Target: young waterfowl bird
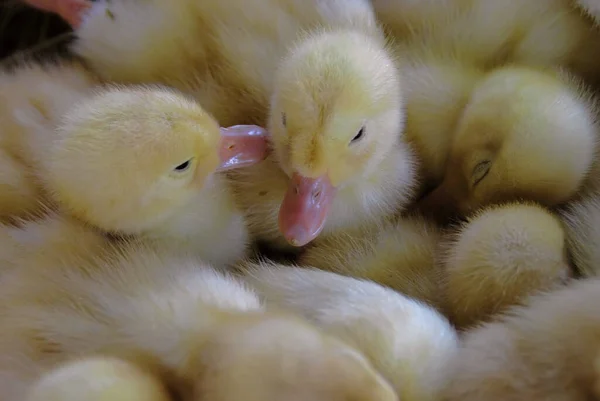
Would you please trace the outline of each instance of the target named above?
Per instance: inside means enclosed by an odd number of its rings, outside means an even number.
[[[266,156],[266,141],[263,130],[253,126],[240,126],[221,129],[215,120],[193,101],[170,89],[157,87],[111,87],[72,108],[66,115],[41,164],[41,175],[48,190],[64,212],[103,230],[122,235],[135,235],[152,242],[159,242],[198,254],[206,261],[218,265],[230,263],[243,256],[246,250],[247,234],[242,213],[237,209],[222,175],[216,171],[246,166],[261,160]]]
[[[594,159],[598,132],[596,102],[580,81],[559,71],[536,69],[520,66],[508,66],[496,70],[485,77],[475,89],[457,125],[447,162],[443,182],[422,200],[420,206],[423,211],[434,215],[442,221],[467,215],[486,205],[521,199],[536,201],[547,206],[554,206],[570,200],[580,188]]]
[[[281,0],[232,2],[211,1],[200,4],[183,0],[175,2],[96,2],[79,29],[74,50],[106,77],[127,82],[165,82],[191,94],[222,124],[239,123],[268,124],[274,150],[274,157],[252,169],[231,175],[237,199],[246,213],[253,238],[283,248],[305,245],[318,235],[378,221],[402,208],[411,195],[414,178],[414,159],[402,136],[404,120],[402,89],[396,66],[368,1]]]
[[[0,220],[18,219],[37,214],[43,209],[42,205],[51,202],[41,188],[37,175],[41,154],[45,153],[55,136],[54,131],[63,115],[75,104],[91,94],[93,89],[98,83],[97,79],[79,63],[61,60],[53,63],[48,62],[43,64],[25,63],[18,66],[13,70],[0,72],[0,119],[2,123],[0,134],[0,161],[3,166],[0,178],[0,184],[3,188],[0,209]]]
[[[241,282],[219,272],[193,258],[148,248],[122,245],[89,259],[65,251],[60,259],[37,263],[34,255],[21,261],[18,268],[3,274],[0,283],[0,373],[1,401],[54,399],[64,401],[87,399],[100,401],[137,399],[146,393],[146,400],[163,400],[166,392],[182,401],[207,400],[279,400],[298,395],[303,399],[344,401],[351,398],[366,401],[397,401],[394,391],[361,354],[350,346],[291,315],[267,310],[254,292]]]
[[[600,314],[598,307],[600,300],[600,281],[596,279],[573,281],[569,287],[533,297],[526,306],[514,308],[497,322],[486,324],[467,333],[457,354],[449,368],[451,375],[443,399],[449,401],[521,401],[540,400],[559,401],[586,401],[600,398]]]
[[[456,333],[444,317],[437,313],[434,309],[375,283],[309,268],[293,267],[269,263],[255,264],[246,263],[239,267],[245,272],[246,280],[255,288],[267,304],[298,314],[308,319],[327,332],[339,338],[362,352],[379,372],[386,378],[396,391],[401,401],[437,401],[449,375],[448,364],[454,357],[458,344]]]
[[[419,216],[404,216],[382,225],[353,230],[317,239],[302,253],[298,261],[300,265],[316,267],[320,269],[352,277],[367,279],[400,292],[410,298],[419,300],[437,308],[442,307],[441,280],[441,271],[436,262],[438,246],[442,236],[438,226]]]
[[[511,203],[505,205],[490,207],[479,212],[455,232],[449,235],[442,247],[441,258],[445,286],[444,297],[447,303],[447,314],[452,322],[460,328],[468,327],[503,311],[508,307],[522,302],[533,293],[548,290],[563,284],[571,274],[566,252],[565,235],[560,219],[541,206],[531,203]]]

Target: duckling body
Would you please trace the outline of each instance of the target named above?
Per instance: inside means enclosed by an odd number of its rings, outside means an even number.
[[[394,221],[381,225],[358,230],[349,231],[318,239],[302,253],[298,261],[299,265],[316,267],[320,269],[348,276],[370,280],[395,290],[413,299],[419,300],[440,309],[443,303],[441,291],[442,272],[436,262],[437,248],[442,236],[439,227],[420,216],[403,216]]]
[[[598,133],[598,122],[595,99],[581,82],[573,76],[560,71],[519,66],[507,66],[487,74],[475,88],[457,124],[447,161],[443,182],[421,201],[421,208],[443,220],[466,216],[487,205],[522,199],[534,201],[550,207],[570,201],[581,188],[593,163],[596,152]]]
[[[441,257],[445,286],[445,296],[447,304],[447,313],[454,324],[461,328],[469,327],[502,312],[512,305],[524,302],[531,294],[559,287],[571,276],[571,271],[568,263],[564,231],[559,218],[542,207],[532,203],[513,203],[484,209],[473,217],[454,233],[446,237]]]
[[[239,3],[205,2],[201,5],[186,1],[166,4],[117,2],[97,2],[79,29],[75,50],[107,77],[125,82],[161,82],[171,84],[193,95],[221,124],[244,123],[267,125],[273,147],[273,158],[256,168],[230,175],[237,202],[243,206],[253,238],[268,242],[271,246],[290,249],[305,245],[321,233],[379,221],[401,209],[411,196],[414,179],[414,157],[401,136],[404,118],[401,86],[393,56],[387,47],[368,1],[321,1],[273,0]],[[128,40],[116,39],[117,32]]]
[[[401,399],[409,401],[424,400],[437,400],[448,376],[448,363],[453,359],[458,345],[456,333],[446,320],[433,309],[374,283],[309,268],[294,267],[265,263],[261,265],[242,265],[247,282],[254,286],[267,305],[290,311],[306,318],[329,333],[336,336],[361,351],[394,388]]]
[[[187,400],[210,398],[227,400],[243,398],[253,400],[275,400],[298,394],[317,400],[344,400],[351,396],[366,400],[396,401],[396,395],[359,352],[292,316],[266,311],[255,293],[240,282],[211,268],[197,259],[148,248],[122,245],[89,259],[65,252],[60,260],[23,263],[7,274],[3,274],[0,286],[2,332],[0,336],[0,400],[30,399],[37,400],[59,399],[65,401],[82,399],[115,400],[136,399],[145,393],[150,399],[163,400],[166,389]],[[131,379],[126,381],[115,377],[116,369]],[[294,367],[290,371],[281,367],[285,365]]]
[[[499,320],[474,329],[466,333],[461,347],[449,369],[452,373],[443,399],[450,401],[499,400],[525,401],[534,399],[582,401],[600,397],[598,383],[598,341],[600,330],[600,317],[597,306],[600,299],[600,282],[596,279],[575,280],[568,287],[534,297],[524,306],[515,308]]]
[[[71,107],[85,97],[90,95],[97,81],[95,77],[76,62],[59,61],[55,63],[37,64],[32,63],[21,65],[13,71],[5,71],[0,74],[0,118],[2,125],[0,136],[1,161],[5,166],[2,173],[2,183],[10,189],[3,191],[4,200],[0,206],[0,218],[4,220],[12,218],[24,218],[39,212],[42,204],[48,205],[50,200],[43,189],[37,173],[40,168],[40,159],[55,138],[54,131],[57,127],[63,114]]]

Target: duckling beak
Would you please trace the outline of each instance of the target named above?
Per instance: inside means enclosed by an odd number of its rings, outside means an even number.
[[[310,178],[304,177],[296,173],[293,175],[285,196],[280,208],[279,215],[279,229],[286,239],[291,245],[299,247],[305,245],[317,237],[324,227],[328,213],[336,192],[327,175],[316,178]]]
[[[268,153],[268,143],[266,130],[260,127],[253,125],[238,125],[226,128],[221,128],[221,139],[219,149],[220,164],[217,170],[222,171],[250,166],[259,162],[265,159]]]

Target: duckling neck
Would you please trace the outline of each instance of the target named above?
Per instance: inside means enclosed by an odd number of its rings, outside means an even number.
[[[402,210],[413,196],[415,185],[415,179],[414,156],[405,144],[398,144],[382,161],[372,172],[356,182],[342,188],[338,192],[323,232],[325,235],[341,229],[378,223]]]
[[[172,215],[157,229],[147,233],[147,238],[198,256],[204,261],[212,264],[217,267],[232,263],[244,256],[249,239],[243,216],[236,207],[222,177],[216,175],[197,195],[193,197],[176,213]]]

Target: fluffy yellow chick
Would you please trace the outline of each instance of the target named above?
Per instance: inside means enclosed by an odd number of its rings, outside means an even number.
[[[24,218],[40,212],[40,205],[50,202],[45,193],[41,190],[37,175],[40,153],[45,153],[54,137],[54,131],[64,113],[83,98],[90,95],[93,87],[98,83],[97,79],[78,63],[61,60],[53,63],[49,62],[42,64],[26,63],[19,65],[13,70],[0,72],[0,120],[2,124],[0,135],[0,161],[2,168],[0,175],[0,184],[3,188],[0,206],[0,219],[15,218]]]
[[[568,249],[573,261],[573,263],[578,272],[585,277],[596,276],[600,276],[600,193],[596,192],[591,192],[580,199],[566,205],[564,209],[560,211],[562,219],[565,225]]]
[[[64,252],[61,258],[38,263],[33,257],[23,259],[17,268],[3,275],[0,284],[0,367],[0,401],[40,400],[53,395],[64,401],[85,399],[100,400],[125,400],[133,391],[161,401],[159,382],[182,400],[279,400],[294,397],[304,399],[344,401],[350,398],[367,401],[397,401],[394,391],[359,352],[332,336],[323,333],[306,322],[290,315],[267,311],[255,293],[243,283],[219,272],[193,258],[138,246],[122,246],[91,258]],[[81,360],[77,366],[62,365],[75,359]],[[132,375],[132,381],[123,381],[127,374]],[[123,371],[116,380],[116,367]],[[144,370],[151,376],[144,379]]]
[[[579,190],[593,161],[598,133],[598,127],[595,115],[595,101],[584,87],[574,78],[553,70],[544,70],[518,66],[508,66],[494,71],[481,81],[474,91],[457,125],[446,166],[446,172],[443,182],[421,202],[421,209],[436,216],[443,221],[453,217],[467,215],[481,207],[498,202],[522,199],[536,201],[549,207],[566,202]]]
[[[63,211],[103,230],[122,235],[137,235],[152,242],[160,242],[198,254],[207,261],[219,265],[233,262],[244,255],[247,241],[247,232],[242,214],[236,207],[221,173],[215,171],[245,166],[261,160],[266,156],[266,141],[263,130],[252,126],[239,126],[221,129],[215,120],[193,101],[170,89],[157,87],[111,87],[76,105],[68,111],[41,163],[40,174],[48,190]]]
[[[419,216],[407,216],[383,225],[349,231],[317,239],[302,253],[298,261],[300,265],[312,266],[325,270],[352,277],[367,279],[395,290],[411,298],[419,300],[438,308],[442,306],[441,285],[441,272],[436,262],[437,248],[442,235],[436,225]]]
[[[401,208],[410,196],[413,179],[413,158],[401,136],[404,117],[400,83],[396,66],[385,44],[368,1],[254,0],[250,2],[203,2],[201,6],[189,1],[140,3],[134,2],[96,2],[78,32],[78,41],[74,49],[108,78],[130,82],[165,82],[191,93],[222,123],[268,123],[275,154],[272,160],[232,178],[239,202],[247,214],[254,238],[284,247],[305,245],[319,234],[375,221]]]
[[[249,169],[235,171],[234,181],[238,201],[247,212],[250,230],[259,239],[283,246],[285,240],[293,246],[304,246],[320,234],[324,235],[380,221],[402,209],[411,198],[415,179],[415,159],[402,134],[404,122],[402,87],[394,61],[382,40],[357,32],[316,33],[292,49],[277,71],[268,127],[273,145],[275,160]],[[285,173],[275,171],[276,162]]]
[[[388,380],[399,395],[399,399],[407,401],[430,401],[439,400],[440,392],[446,384],[448,373],[448,364],[454,357],[458,344],[456,333],[444,317],[428,306],[374,283],[314,269],[294,267],[265,263],[256,266],[247,263],[241,266],[246,275],[246,279],[266,301],[267,305],[290,311],[308,319],[321,328],[351,345],[363,353],[380,373]]]
[[[565,236],[560,219],[542,207],[532,203],[513,203],[485,209],[473,217],[448,238],[443,246],[444,251],[442,257],[447,307],[447,313],[453,323],[462,328],[475,324],[505,310],[509,306],[520,303],[533,293],[554,288],[565,282],[570,275],[565,242]]]
[[[451,378],[443,399],[447,401],[506,401],[557,400],[584,401],[600,398],[600,356],[599,352],[600,316],[597,305],[600,301],[600,281],[596,279],[577,281],[567,288],[534,297],[527,306],[516,308],[497,322],[484,325],[467,333],[460,349],[449,369]]]

